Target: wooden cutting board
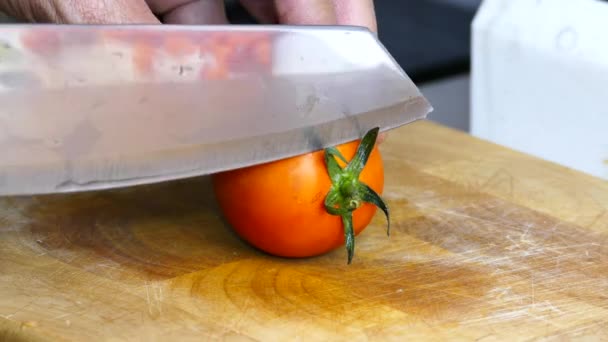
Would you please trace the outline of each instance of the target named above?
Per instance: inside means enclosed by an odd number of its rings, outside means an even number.
[[[288,260],[264,255],[239,240],[219,216],[206,178],[128,189],[85,194],[1,199],[0,204],[0,339],[26,341],[180,341],[221,340],[231,341],[396,340],[527,340],[535,337],[608,339],[608,183],[456,132],[429,122],[418,122],[394,131],[382,148],[387,167],[386,198],[393,211],[392,237],[387,238],[383,218],[379,213],[370,227],[359,236],[354,264],[346,266],[344,249],[314,259]]]

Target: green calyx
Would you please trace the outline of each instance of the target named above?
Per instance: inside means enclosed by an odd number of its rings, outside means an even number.
[[[353,228],[353,212],[357,209],[364,203],[371,203],[383,211],[386,216],[388,224],[387,229],[387,235],[390,235],[390,222],[389,209],[380,196],[370,187],[359,180],[360,175],[363,170],[374,147],[379,133],[379,128],[374,128],[367,132],[360,142],[355,155],[349,163],[337,149],[333,147],[325,149],[325,160],[329,175],[332,182],[332,186],[325,199],[325,208],[330,215],[341,216],[344,230],[346,248],[348,256],[348,264],[351,263],[354,255],[355,241],[355,236]],[[343,169],[339,164],[338,159],[347,164]]]

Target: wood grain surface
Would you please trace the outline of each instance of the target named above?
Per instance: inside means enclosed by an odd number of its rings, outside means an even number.
[[[358,237],[354,264],[347,266],[343,248],[317,258],[294,260],[271,257],[257,251],[236,237],[218,214],[207,177],[136,188],[80,194],[0,199],[0,340],[39,341],[277,341],[446,340],[535,340],[608,339],[608,183],[471,137],[423,120],[396,130],[382,146],[387,175],[385,197],[392,210],[393,229],[390,239],[385,235],[385,220],[379,213],[371,226]]]

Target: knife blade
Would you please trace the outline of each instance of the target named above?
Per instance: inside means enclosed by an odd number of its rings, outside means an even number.
[[[339,26],[285,26],[57,25],[0,25],[0,185],[0,195],[27,195],[95,190],[138,185],[204,175],[276,160],[306,153],[360,138],[366,130],[377,127],[384,131],[424,118],[433,108],[372,32],[364,28]]]

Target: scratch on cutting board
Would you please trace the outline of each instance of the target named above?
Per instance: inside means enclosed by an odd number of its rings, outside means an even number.
[[[521,308],[517,310],[504,310],[496,312],[488,316],[472,319],[466,321],[461,324],[466,325],[477,323],[481,323],[486,321],[490,321],[494,322],[497,321],[505,321],[516,320],[523,316],[529,316],[529,308]]]
[[[524,250],[524,257],[550,253],[554,253],[574,248],[595,247],[600,245],[597,243],[588,243],[571,245],[565,246],[561,245],[550,247],[552,246],[544,246],[536,241],[531,236],[530,231],[535,228],[534,224],[530,222],[520,225],[511,223],[506,220],[499,222],[502,226],[510,228],[515,231],[523,231],[520,235],[515,237],[507,234],[506,239],[512,244],[505,248],[510,251],[519,251]],[[425,210],[435,211],[441,214],[454,216],[488,224],[495,224],[499,223],[488,219],[473,216],[462,213],[429,206],[418,205],[416,206]],[[556,232],[560,223],[557,223],[547,230],[551,232]]]
[[[87,310],[87,308],[84,309],[79,311],[72,312],[68,312],[60,314],[54,317],[53,318],[53,319],[62,320],[66,323],[66,325],[70,326],[71,324],[70,320],[65,319],[66,317],[73,316],[73,315],[80,316],[86,312]]]
[[[374,295],[351,300],[334,303],[330,305],[324,305],[324,309],[328,310],[332,310],[338,309],[347,305],[366,304],[366,302],[373,300],[380,299],[394,295],[394,291],[385,292],[378,294]]]
[[[97,264],[96,267],[106,268],[116,270],[121,270],[121,268],[117,266],[113,266],[115,265],[119,265],[116,263],[111,263],[113,264],[107,263],[99,263],[101,264]]]
[[[542,302],[537,304],[537,307],[541,309],[545,309],[549,311],[553,312],[559,315],[561,315],[565,314],[565,312],[561,310],[551,303],[550,301],[546,300]]]
[[[504,237],[512,244],[504,249],[509,251],[525,249],[524,256],[536,255],[537,254],[542,254],[543,250],[543,247],[538,245],[536,242],[525,237],[525,233],[519,236],[519,238],[515,238],[509,234]]]
[[[605,329],[602,329],[602,325],[606,324],[605,322],[596,320],[594,320],[589,323],[584,323],[584,324],[555,332],[549,333],[542,337],[545,339],[550,339],[561,338],[561,340],[571,340],[573,337],[585,332],[590,336],[590,330],[596,328],[597,331],[593,332],[594,339],[590,340],[604,340],[600,337],[606,336]]]
[[[570,249],[582,247],[597,247],[602,245],[596,242],[590,242],[588,243],[575,244],[566,246],[553,247],[549,246],[544,248],[548,251],[555,252],[560,251],[566,249]],[[588,255],[588,250],[586,252]]]
[[[460,213],[452,210],[448,210],[437,207],[433,207],[421,206],[417,204],[417,207],[427,210],[435,211],[441,214],[451,215],[457,217],[493,225],[498,222],[492,220],[474,216],[468,215],[464,213]],[[515,225],[506,221],[504,222],[500,221],[501,226],[509,228],[518,229],[522,227],[519,225]]]
[[[491,323],[510,321],[521,320],[522,317],[528,317],[531,319],[537,320],[557,328],[559,328],[559,325],[547,318],[545,314],[541,313],[538,314],[531,312],[532,307],[526,306],[528,307],[523,307],[516,310],[503,310],[484,317],[480,317],[462,322],[462,325],[487,324],[488,320]]]
[[[232,329],[237,332],[240,332],[242,329],[241,325],[242,325],[251,308],[253,308],[253,303],[252,297],[248,296],[246,299],[245,303],[241,305],[239,305],[240,313],[238,317],[234,323],[232,325]],[[248,321],[244,323],[248,324]],[[236,305],[236,301],[234,304]]]
[[[590,229],[594,228],[594,226],[600,222],[606,217],[608,216],[608,209],[603,209],[599,214],[595,216],[593,220],[584,227]]]
[[[12,320],[12,317],[25,309],[30,306],[36,301],[34,300],[31,301],[20,307],[13,312],[7,315],[2,315],[5,319]]]
[[[513,175],[509,173],[506,169],[502,168],[495,172],[484,182],[478,187],[482,191],[489,188],[494,189],[499,186],[503,184],[508,184],[509,190],[508,189],[509,198],[514,198],[514,179]]]
[[[394,186],[386,190],[383,196],[388,200],[415,200],[416,202],[429,201],[436,201],[440,196],[433,191],[429,190],[419,191],[410,187],[401,185],[403,186]]]
[[[26,226],[30,223],[30,219],[24,213],[32,206],[33,202],[32,200],[20,199],[12,199],[9,198],[0,200],[0,233],[21,231]],[[10,221],[10,225],[6,224]]]
[[[535,309],[536,307],[536,286],[534,276],[534,272],[531,272],[530,280],[531,284],[532,294],[531,292],[532,308]]]
[[[491,295],[496,299],[500,301],[504,301],[505,297],[510,296],[512,296],[512,290],[511,286],[507,287],[498,287],[493,289],[488,292],[488,295]]]
[[[487,339],[492,340],[496,340],[497,338],[495,333],[491,333],[480,337],[476,339],[475,338],[475,342],[481,342]]]
[[[154,317],[162,315],[162,304],[163,298],[162,285],[155,283],[149,283],[147,280],[144,286],[146,293],[146,299],[148,311],[149,314]]]
[[[505,256],[497,257],[481,254],[479,255],[475,255],[472,257],[466,257],[464,260],[471,263],[479,263],[479,264],[492,266],[494,269],[490,275],[494,276],[498,275],[504,272],[504,269],[498,267],[501,266],[507,266],[512,264],[512,256],[507,255]],[[481,252],[490,248],[495,248],[494,246],[477,249]],[[476,253],[476,250],[467,251],[471,253]]]

